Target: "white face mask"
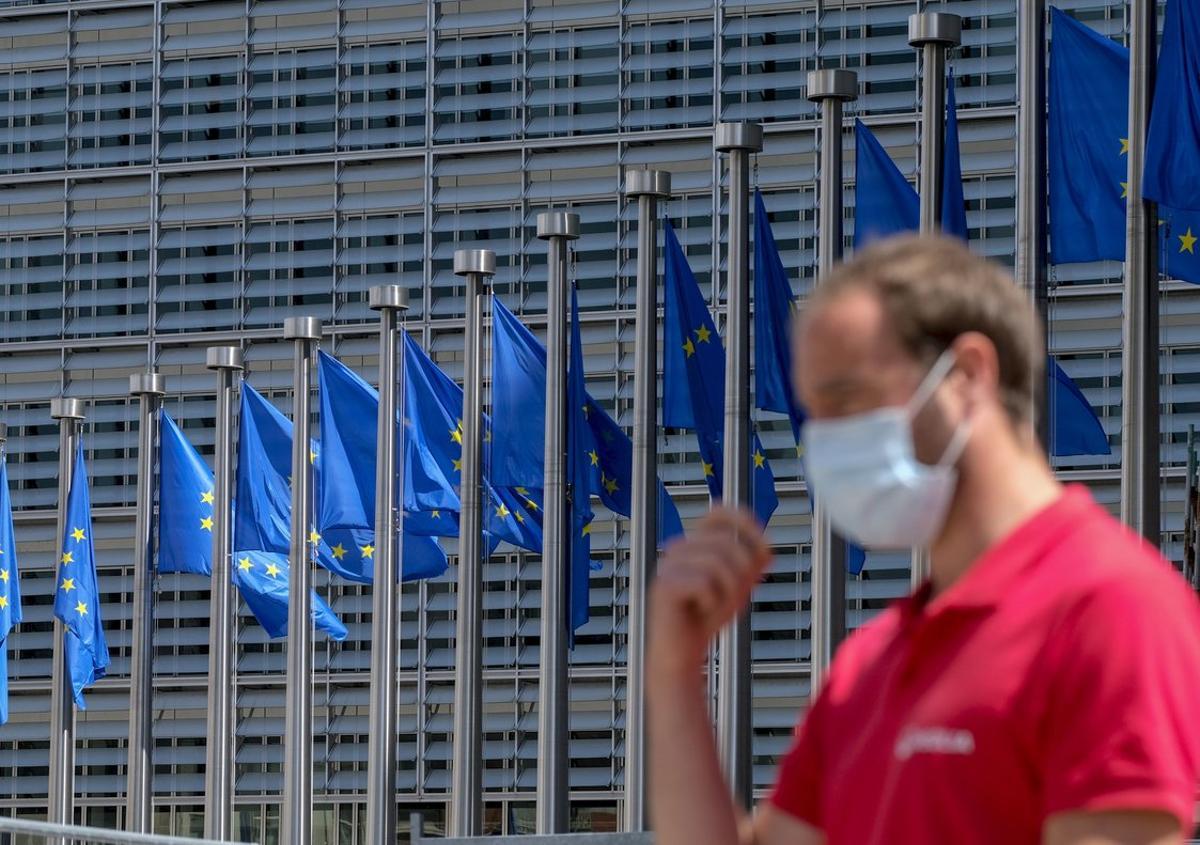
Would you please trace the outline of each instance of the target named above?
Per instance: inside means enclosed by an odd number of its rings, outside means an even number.
[[[873,548],[898,548],[929,545],[943,526],[958,478],[955,467],[970,434],[970,421],[960,423],[938,463],[932,466],[921,463],[915,456],[911,419],[921,410],[954,365],[954,354],[948,349],[939,357],[906,406],[891,406],[844,418],[806,421],[803,430],[807,474],[815,494],[827,510],[834,529],[860,545]]]

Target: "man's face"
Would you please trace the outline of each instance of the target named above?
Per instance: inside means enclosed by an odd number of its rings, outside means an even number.
[[[877,299],[865,291],[849,291],[822,305],[816,312],[802,314],[794,347],[797,396],[809,416],[815,419],[828,419],[860,414],[887,406],[905,406],[927,373],[929,365],[913,358],[902,346],[887,324],[886,315]],[[943,390],[938,390],[912,420],[917,459],[929,464],[937,462],[955,427],[947,418],[948,409],[943,407]]]

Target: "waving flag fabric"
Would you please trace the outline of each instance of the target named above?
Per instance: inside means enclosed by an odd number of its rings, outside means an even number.
[[[7,637],[22,618],[18,565],[7,471],[7,454],[0,450],[0,726],[8,722],[8,674]]]

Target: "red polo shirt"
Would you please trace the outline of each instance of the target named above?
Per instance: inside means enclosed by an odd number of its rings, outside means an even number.
[[[783,762],[772,802],[776,807],[824,831],[829,845],[910,842],[1037,843],[1047,816],[1070,810],[1159,809],[1173,814],[1191,832],[1200,762],[1200,604],[1169,565],[1093,503],[1084,487],[1074,487],[987,552],[947,591],[930,600],[928,587],[891,607],[841,646],[825,686],[800,727],[795,744]]]

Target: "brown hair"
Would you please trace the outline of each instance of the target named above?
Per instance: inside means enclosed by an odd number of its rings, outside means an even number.
[[[1029,422],[1033,415],[1033,389],[1045,376],[1041,328],[1030,300],[1001,265],[972,254],[961,242],[946,237],[905,235],[880,241],[834,269],[814,290],[808,302],[810,309],[852,290],[862,290],[876,297],[883,307],[888,323],[906,350],[917,360],[930,364],[961,334],[973,331],[988,336],[997,350],[1000,388],[1005,409],[1017,425]]]

